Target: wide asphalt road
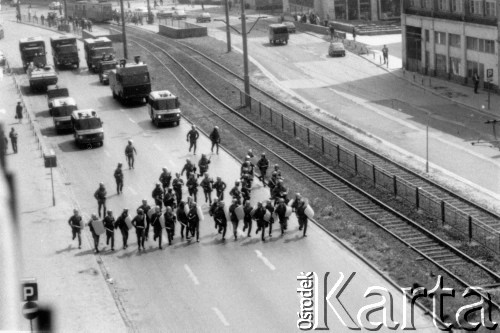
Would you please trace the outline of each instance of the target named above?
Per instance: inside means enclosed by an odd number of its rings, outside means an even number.
[[[129,249],[122,250],[121,238],[117,232],[115,252],[110,252],[108,246],[95,260],[102,260],[108,271],[129,319],[138,331],[245,332],[295,332],[299,305],[297,275],[301,272],[313,271],[318,273],[321,282],[324,272],[331,272],[329,288],[333,287],[341,272],[348,276],[353,271],[358,273],[341,298],[347,310],[355,315],[363,305],[374,303],[375,299],[365,300],[362,295],[369,286],[387,287],[395,299],[394,319],[402,322],[402,294],[317,227],[310,225],[307,238],[302,238],[295,219],[291,219],[288,234],[279,238],[277,225],[272,240],[263,243],[254,233],[250,239],[241,234],[237,241],[232,240],[230,226],[226,242],[222,242],[207,214],[201,224],[201,243],[180,241],[178,229],[173,245],[160,251],[151,240],[147,243],[145,252],[138,252],[134,231],[130,233]],[[62,172],[73,198],[81,208],[86,218],[97,209],[93,194],[101,180],[106,184],[109,196],[108,207],[118,214],[124,207],[134,212],[144,197],[151,203],[151,192],[163,166],[177,173],[188,156],[196,162],[201,152],[210,152],[207,138],[201,138],[197,157],[187,153],[186,134],[189,128],[185,121],[179,127],[155,129],[150,123],[145,106],[124,107],[112,99],[109,87],[101,86],[96,75],[88,74],[83,61],[80,71],[60,71],[59,82],[67,86],[81,109],[93,108],[99,112],[104,122],[105,142],[103,147],[80,150],[74,146],[72,135],[55,135],[46,107],[45,95],[28,95],[26,99],[28,106],[37,116],[49,147],[55,149],[59,165],[56,172]],[[52,32],[5,21],[6,39],[2,42],[12,66],[20,67],[17,42],[20,37],[42,35],[47,41]],[[138,151],[135,170],[125,169],[125,186],[123,195],[115,195],[113,171],[118,162],[124,162],[124,147],[131,137]],[[239,175],[239,164],[224,152],[217,156],[212,154],[211,176],[223,176],[229,188]],[[436,332],[431,322],[420,310],[416,310],[416,325],[419,332]],[[268,191],[254,183],[252,203],[268,198]],[[330,311],[329,327],[336,332],[351,331],[342,326]],[[85,248],[76,252],[73,260],[78,261],[81,256],[94,256],[92,249]],[[56,241],[74,245],[69,238]],[[380,312],[372,316],[373,322],[380,319]],[[84,292],[84,286],[80,286],[79,292]],[[152,87],[156,89],[169,87]]]

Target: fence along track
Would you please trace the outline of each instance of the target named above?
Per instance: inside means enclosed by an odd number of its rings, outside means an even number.
[[[378,200],[350,183],[267,131],[263,130],[256,124],[247,119],[212,94],[183,66],[169,53],[150,42],[132,37],[132,41],[156,58],[179,82],[189,94],[210,112],[241,133],[277,156],[296,170],[343,201],[363,216],[381,227],[451,276],[464,286],[475,285],[480,281],[476,278],[472,281],[466,281],[453,271],[459,268],[469,270],[473,269],[482,271],[481,284],[495,285],[500,282],[500,276],[483,265],[476,261],[395,211]],[[197,97],[180,81],[179,76],[183,76],[194,82],[209,95],[208,99],[215,100],[230,112],[218,111],[209,107]],[[159,50],[171,60],[176,66],[167,66],[154,52],[143,45],[148,44]],[[181,67],[175,71],[173,67]],[[173,71],[178,72],[176,76]]]
[[[452,191],[385,157],[357,143],[338,132],[334,129],[310,118],[305,114],[278,100],[258,87],[252,85],[253,89],[276,105],[273,109],[252,97],[252,103],[251,112],[258,113],[262,120],[271,122],[276,127],[313,147],[335,162],[338,166],[351,173],[373,182],[373,186],[392,194],[409,204],[440,220],[443,225],[447,224],[466,236],[469,241],[473,240],[483,245],[496,253],[500,253],[500,216],[477,204],[456,194]],[[231,75],[241,80],[239,76],[224,66],[193,48],[180,42],[168,40],[187,48]],[[288,112],[280,112],[275,110],[276,106],[283,108]],[[291,119],[289,112],[293,112],[293,117],[299,117],[300,121]],[[165,40],[155,36],[155,40],[167,44]],[[314,125],[315,131],[312,131],[307,123]],[[195,60],[192,55],[187,55],[190,59]]]

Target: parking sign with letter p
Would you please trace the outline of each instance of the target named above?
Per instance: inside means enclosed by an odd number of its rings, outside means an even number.
[[[21,287],[22,295],[22,300],[23,302],[36,301],[38,300],[38,289],[36,279],[32,278],[28,279],[23,279],[22,282],[22,289]]]

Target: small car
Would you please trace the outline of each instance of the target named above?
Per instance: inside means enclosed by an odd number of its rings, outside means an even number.
[[[0,66],[5,66],[6,62],[6,58],[2,51],[0,51]]]
[[[289,33],[294,33],[296,32],[296,28],[294,23],[290,21],[285,21],[281,22],[287,27]]]
[[[187,19],[187,15],[184,10],[175,10],[173,13],[172,18],[176,20],[178,20]]]
[[[342,42],[334,42],[330,44],[328,52],[329,56],[333,57],[336,56],[343,56],[343,58],[346,54],[345,48]]]
[[[207,22],[211,22],[211,17],[209,13],[208,12],[204,12],[200,14],[196,17],[196,22],[198,23]]]
[[[147,17],[148,15],[148,11],[146,7],[140,7],[135,9],[134,8],[134,13],[138,15],[143,17]]]
[[[60,10],[58,9],[62,8],[62,4],[59,2],[54,1],[49,4],[49,10]]]
[[[173,12],[172,10],[164,9],[160,9],[159,11],[158,9],[157,15],[156,13],[157,18],[169,18],[173,16]]]

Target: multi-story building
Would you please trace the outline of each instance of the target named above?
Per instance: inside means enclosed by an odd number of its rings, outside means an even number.
[[[312,12],[320,16],[321,20],[327,19],[336,20],[361,20],[374,21],[399,19],[401,10],[400,0],[283,0],[283,7],[285,11],[292,13],[307,13]]]
[[[403,67],[410,71],[418,72],[429,75],[442,77],[462,83],[471,83],[473,74],[477,71],[481,80],[481,86],[488,81],[487,73],[492,73],[491,81],[492,87],[498,87],[499,77],[498,65],[499,61],[498,48],[498,42],[500,25],[496,0],[403,0],[403,11],[401,19],[402,33],[402,49]]]

